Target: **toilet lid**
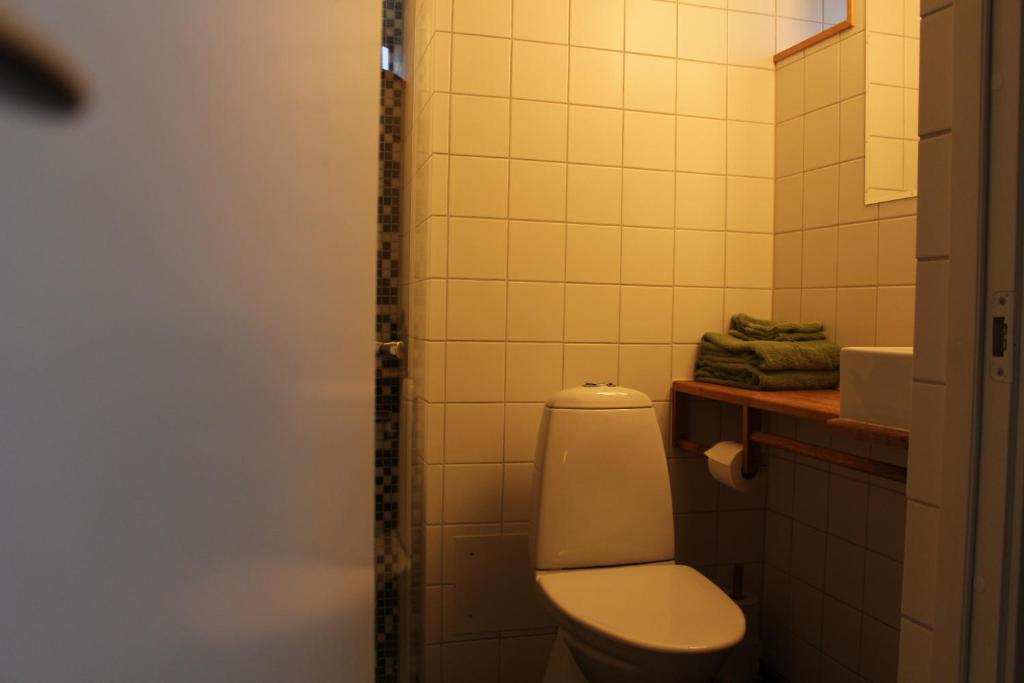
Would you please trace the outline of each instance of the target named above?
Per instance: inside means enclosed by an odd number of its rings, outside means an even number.
[[[745,635],[745,621],[742,611],[720,588],[691,567],[664,563],[605,568],[564,570],[538,574],[537,580],[546,596],[566,617],[606,636],[639,648],[670,653],[692,653],[718,651],[736,645]]]

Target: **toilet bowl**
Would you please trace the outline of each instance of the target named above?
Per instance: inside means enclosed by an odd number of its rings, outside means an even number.
[[[719,587],[691,567],[674,564],[673,521],[667,466],[661,434],[649,397],[638,391],[605,385],[587,385],[557,393],[546,405],[536,453],[530,540],[537,583],[559,628],[558,647],[566,647],[578,671],[575,679],[595,683],[709,683],[731,650],[746,633],[743,612]],[[562,653],[554,652],[550,669]],[[558,683],[550,672],[546,683]]]

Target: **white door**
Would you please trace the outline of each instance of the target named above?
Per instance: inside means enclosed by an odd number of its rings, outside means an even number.
[[[8,0],[4,4],[60,44],[89,80],[90,105],[74,120],[47,119],[0,103],[0,681],[6,683],[311,682],[372,680],[373,307],[380,0]]]

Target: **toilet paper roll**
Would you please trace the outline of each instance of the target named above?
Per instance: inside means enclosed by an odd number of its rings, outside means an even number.
[[[742,471],[742,463],[743,445],[739,443],[730,441],[724,441],[718,443],[705,453],[708,459],[708,468],[712,477],[724,485],[741,492],[753,492],[761,486],[764,478],[760,471],[752,478],[745,478]]]

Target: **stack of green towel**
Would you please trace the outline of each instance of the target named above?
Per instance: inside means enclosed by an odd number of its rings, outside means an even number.
[[[839,381],[839,347],[827,341],[821,323],[781,323],[757,319],[741,313],[733,317],[728,334],[708,333],[703,336],[697,355],[695,380],[757,390],[806,390],[835,388]]]

